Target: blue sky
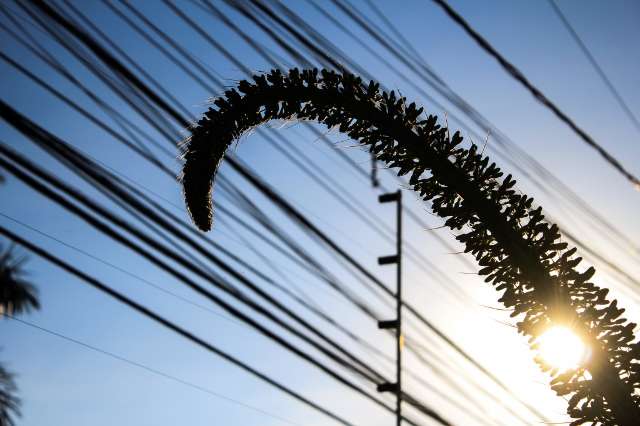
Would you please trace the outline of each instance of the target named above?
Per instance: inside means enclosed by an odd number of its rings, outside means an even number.
[[[279,425],[284,423],[238,404],[195,390],[7,319],[0,323],[0,359],[17,373],[23,405],[22,425],[190,424]],[[505,72],[431,2],[418,0],[401,4],[375,2],[448,84],[527,152],[635,243],[640,238],[639,194]],[[29,278],[38,286],[43,309],[24,318],[39,325],[167,373],[303,425],[331,425],[331,421],[223,361],[184,341],[33,256],[28,264]],[[545,1],[451,1],[452,6],[563,110],[637,175],[640,149],[638,134]],[[503,313],[483,306],[499,307],[496,293],[468,270],[456,255],[450,254],[431,237],[434,231],[455,243],[449,230],[429,231],[407,222],[405,237],[466,290],[472,302],[459,302],[444,286],[409,262],[405,268],[405,296],[429,318],[527,400],[539,407],[554,421],[565,421],[563,402],[547,389],[545,377],[537,371],[524,340],[502,322],[511,320]],[[1,216],[0,223],[147,305],[358,424],[387,425],[393,418],[244,326],[178,300]],[[375,257],[388,254],[394,247],[373,233],[257,135],[249,135],[237,147],[234,152],[384,281],[393,283],[393,270],[377,266]],[[178,183],[159,174],[83,118],[27,80],[4,62],[0,62],[1,98],[45,128],[176,205],[183,205]],[[640,36],[638,3],[618,0],[605,3],[593,1],[561,1],[557,2],[633,111],[640,111],[640,52],[634,47]],[[10,177],[2,188],[1,212],[182,296],[206,304],[172,278],[95,231]],[[218,95],[202,89],[137,36],[100,2],[76,3],[176,96],[196,116],[205,110],[207,98]],[[393,341],[383,336],[369,321],[319,282],[259,242],[251,240],[317,303],[359,335],[392,355]],[[368,212],[392,225],[393,210],[376,204],[377,193],[341,163],[333,151],[316,140],[305,127],[288,122],[278,130],[351,191],[368,207]],[[563,226],[618,263],[634,277],[639,277],[638,254],[622,243],[613,245],[597,228],[522,177],[518,187],[531,195]],[[459,112],[439,110],[420,97],[407,82],[384,67],[303,2],[285,2],[389,88],[396,89],[439,116]],[[159,2],[135,2],[137,6],[232,85],[243,73],[217,53]],[[366,295],[348,273],[225,166],[222,172],[247,191],[266,212],[285,227],[354,291]],[[3,32],[1,50],[92,111],[102,114],[79,90],[42,64]],[[0,127],[0,140],[113,208],[108,201],[4,123]],[[32,33],[77,77],[154,136],[161,138],[57,44],[37,30]],[[255,72],[270,67],[234,34],[186,2],[179,5]],[[269,274],[269,268],[235,236],[228,217],[219,212],[220,222],[209,236]],[[409,388],[456,424],[473,424],[469,416],[408,379]],[[615,277],[602,271],[595,282],[612,287],[635,321],[640,316]],[[327,136],[364,168],[368,168],[368,156],[334,131]],[[406,204],[434,228],[442,224],[406,191]],[[407,364],[437,387],[446,388],[440,379],[407,354]],[[256,39],[275,49],[265,35],[234,12],[228,14]],[[349,27],[376,50],[381,48],[352,23]],[[505,416],[493,403],[485,402],[489,418]],[[277,291],[273,291],[304,317],[317,321]],[[393,311],[370,297],[366,300],[387,316]],[[344,23],[348,21],[329,2],[321,3]],[[376,20],[364,1],[353,4]],[[444,348],[433,347],[453,362],[459,361]],[[342,335],[329,331],[340,343],[351,345]],[[178,162],[163,157],[177,175]],[[398,185],[383,174],[387,186]],[[488,153],[496,152],[489,136]],[[493,386],[477,378],[492,393]],[[451,372],[469,369],[458,365]]]

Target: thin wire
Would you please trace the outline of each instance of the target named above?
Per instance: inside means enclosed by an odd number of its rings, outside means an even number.
[[[149,366],[109,351],[97,347],[82,341],[44,327],[40,325],[21,319],[15,317],[6,313],[0,313],[4,317],[12,320],[32,328],[93,351],[125,363],[132,366],[148,372],[191,388],[248,409],[265,415],[281,422],[297,426],[302,426],[302,424],[289,420],[259,408],[219,393],[212,390],[164,372]]]
[[[593,67],[625,113],[632,122],[638,131],[640,132],[640,122],[615,87],[595,58],[559,7],[555,0],[548,0],[551,7],[564,26]]]
[[[12,217],[0,212],[1,216],[54,241],[97,261],[128,275],[156,289],[180,300],[204,310],[249,329],[250,327],[222,314],[167,290],[156,284],[152,283],[141,277],[93,255],[85,251],[67,243],[53,236],[31,226]],[[349,337],[355,340],[369,350],[378,350],[376,348],[344,329],[343,331],[347,332]],[[341,328],[339,323],[337,323],[325,313],[321,313],[325,320],[329,320],[335,326]],[[267,276],[261,275],[261,278],[267,280]],[[311,308],[309,305],[305,307]],[[268,280],[271,283],[276,283]],[[296,300],[300,303],[302,301]]]
[[[541,103],[549,109],[563,122],[567,125],[588,145],[597,151],[604,159],[608,163],[634,185],[635,189],[640,190],[640,179],[625,169],[619,161],[576,124],[573,120],[558,107],[535,86],[530,82],[521,71],[508,61],[485,39],[476,31],[444,0],[431,0],[435,3],[440,6],[451,19],[464,29],[467,34],[484,50],[491,56],[495,58],[508,74],[519,82],[528,89],[533,96]]]
[[[394,44],[390,36],[379,37],[385,32],[377,27],[371,28],[367,25],[368,18],[356,9],[347,9],[349,3],[345,1],[335,3],[341,9],[399,60],[412,69],[421,79],[469,117],[483,132],[489,129],[498,143],[494,152],[502,160],[514,167],[517,171],[531,180],[534,185],[544,193],[553,198],[556,203],[568,203],[574,208],[575,214],[584,215],[596,225],[601,227],[600,235],[617,246],[621,245],[620,240],[627,244],[634,253],[640,253],[640,248],[626,235],[622,233],[617,229],[565,184],[496,127],[467,102],[444,83],[434,84],[443,80],[424,61],[415,63],[425,72],[421,72],[406,61],[409,59],[418,60],[411,56],[406,57],[399,54],[397,50],[402,50],[400,45],[390,46],[389,43]],[[407,77],[382,59],[378,58],[423,96],[441,109],[446,110],[418,85],[414,84],[412,79]],[[460,119],[456,118],[462,128],[478,140],[483,139]],[[318,5],[312,2],[313,7],[321,9]],[[357,42],[363,44],[362,40],[355,38]],[[335,20],[324,14],[335,24]],[[354,15],[361,15],[359,19]],[[551,193],[550,188],[556,191]],[[374,56],[380,56],[374,52]]]
[[[355,390],[359,390],[348,383],[349,382],[332,372],[321,366],[315,362],[313,362],[311,358],[307,355],[303,357],[304,354],[298,350],[294,350],[290,345],[286,344],[285,346],[292,350],[304,358],[315,364],[325,371],[329,373],[335,378],[342,382],[344,384],[350,387]],[[286,343],[285,342],[272,333],[268,332],[262,327],[255,323],[256,322],[250,321],[258,329],[262,330],[263,334],[265,333],[273,338],[282,344]],[[222,306],[227,310],[233,314],[242,317],[246,322],[247,318],[245,316],[241,315],[234,309],[219,300],[215,301]],[[142,238],[147,244],[151,243],[138,232],[137,232],[132,228],[121,222],[118,226],[124,227],[129,232],[133,232],[138,238]],[[191,282],[187,278],[179,274],[181,279],[186,283]],[[58,180],[53,177],[54,176],[49,176],[47,179],[49,182]],[[206,294],[206,296],[214,300],[219,299],[210,294]],[[374,397],[369,396],[365,393],[361,392],[366,396],[373,401],[377,401]],[[153,218],[153,216],[151,212],[147,211],[145,214],[149,215],[154,220],[158,220]],[[55,140],[49,135],[50,143],[55,143]],[[39,128],[39,132],[46,135],[47,132]],[[88,200],[80,198],[81,203],[86,203]],[[197,285],[196,287],[193,283],[189,284],[192,288],[197,289]],[[30,126],[37,130],[37,125],[36,127],[32,122]],[[105,214],[104,209],[99,209],[101,212],[101,214]],[[199,274],[199,273],[196,269],[188,268],[190,269]],[[179,258],[176,253],[174,253],[174,258]],[[33,164],[28,167],[34,168],[35,166]],[[159,247],[156,243],[154,246],[159,249],[160,245]],[[91,203],[93,205],[92,209],[98,207]],[[287,329],[293,332],[295,330],[292,330],[287,327]],[[203,293],[199,290],[198,290],[201,294],[205,295],[205,293]],[[266,312],[262,309],[260,309],[260,312]],[[275,320],[277,319],[270,316],[271,319]],[[227,269],[226,268],[227,272],[233,272]],[[59,182],[55,185],[60,185],[61,183]],[[16,174],[15,170],[11,172]],[[77,195],[73,194],[74,197],[77,197]],[[15,153],[11,155],[15,157]],[[253,307],[257,309],[257,305]],[[113,221],[113,218],[108,219]],[[180,261],[181,265],[184,262]],[[310,344],[314,342],[309,341]],[[319,349],[322,348],[315,346]],[[327,355],[331,355],[328,352]],[[243,278],[241,277],[235,277],[238,278]],[[108,179],[106,180],[111,182]],[[77,191],[73,191],[74,193]],[[167,249],[163,249],[163,251],[165,250]],[[384,405],[381,406],[385,407]],[[181,260],[177,259],[175,260]],[[21,178],[22,179],[25,177]],[[242,280],[245,281],[247,280]],[[293,333],[296,334],[298,333]]]
[[[508,388],[485,368],[463,351],[461,347],[457,345],[443,333],[430,323],[416,310],[405,302],[403,302],[409,311],[415,315],[420,321],[434,332],[456,351],[473,364],[505,390],[509,392]],[[273,198],[274,190],[263,185],[245,169],[243,171],[239,163],[229,161],[230,165],[239,173],[256,186],[262,186],[261,192],[265,193],[270,192],[268,198]],[[332,241],[320,233],[318,236],[335,250],[349,262],[351,263],[352,259]],[[294,210],[292,206],[276,194],[277,205],[291,214]],[[354,264],[352,265],[379,286],[381,284],[376,278],[362,269],[360,265]],[[303,224],[316,234],[317,231],[313,225],[303,220]],[[544,417],[536,413],[536,410],[529,406],[524,402],[516,397],[522,404],[526,406],[540,417]],[[506,409],[514,414],[509,407],[505,406]],[[330,47],[325,50],[331,51]],[[237,3],[232,4],[237,7]],[[299,216],[294,213],[294,217]],[[339,7],[340,3],[336,2]]]
[[[0,211],[0,216],[36,233],[58,243],[87,257],[105,265],[126,275],[137,280],[146,285],[190,305],[233,323],[247,329],[251,329],[250,327],[220,312],[207,307],[192,300],[170,291],[144,278],[121,267],[105,260],[56,237],[17,219]]]
[[[226,353],[193,334],[131,299],[107,286],[98,280],[90,276],[39,247],[21,238],[0,225],[0,233],[38,256],[59,267],[79,279],[83,282],[110,296],[118,301],[196,344],[274,386],[298,400],[345,425],[353,425],[298,393],[254,369],[247,364]]]

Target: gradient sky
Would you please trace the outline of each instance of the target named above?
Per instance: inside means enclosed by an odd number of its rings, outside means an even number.
[[[0,322],[0,360],[17,373],[24,413],[20,425],[211,425],[281,425],[285,423],[236,403],[198,391],[18,323],[6,319]],[[375,2],[452,88],[634,242],[640,241],[640,194],[507,74],[430,1]],[[24,319],[227,396],[303,425],[331,425],[331,421],[232,366],[177,337],[31,255],[28,278],[38,285],[43,309]],[[453,7],[536,85],[636,175],[640,173],[639,135],[545,1],[451,1]],[[437,232],[455,242],[449,230],[428,231],[408,223],[405,237],[465,289],[473,302],[465,304],[410,263],[405,266],[405,296],[429,318],[521,395],[556,421],[565,421],[564,403],[547,389],[545,376],[538,372],[524,339],[517,335],[507,314],[484,306],[499,307],[496,293],[468,270],[459,260],[436,243],[430,233]],[[239,323],[181,302],[1,216],[0,223],[48,249],[260,369],[359,424],[377,426],[390,425],[393,418]],[[392,284],[394,270],[377,266],[375,258],[394,249],[317,186],[257,135],[246,136],[234,152],[379,276]],[[114,141],[1,61],[1,98],[58,136],[181,207],[179,184],[160,175]],[[639,3],[632,1],[575,1],[557,2],[633,111],[640,111]],[[9,177],[1,189],[1,212],[192,300],[205,303],[171,278]],[[178,97],[196,116],[205,110],[207,98],[217,95],[203,90],[151,48],[98,1],[74,2]],[[253,241],[320,305],[361,336],[392,355],[394,342],[320,283],[259,243]],[[611,244],[594,228],[517,174],[520,187],[572,232],[618,263],[634,277],[640,277],[638,252],[623,244]],[[424,105],[427,111],[442,116],[444,112],[427,103],[402,79],[385,68],[301,0],[286,3],[387,86]],[[316,141],[304,127],[288,124],[281,130],[361,199],[373,214],[393,225],[393,209],[377,205],[376,192],[338,161],[334,152]],[[134,3],[231,84],[244,76],[157,1]],[[3,32],[0,49],[92,111],[99,111],[75,88],[53,73]],[[187,3],[179,4],[254,71],[266,70],[270,67],[234,34]],[[103,198],[3,122],[0,139],[99,199]],[[262,207],[276,218],[354,290],[362,293],[362,288],[339,266],[226,167],[222,171],[250,193]],[[82,80],[127,114],[129,110],[55,43],[36,30],[33,34]],[[210,236],[265,271],[268,267],[238,240],[223,213]],[[473,424],[466,415],[414,383],[411,389],[457,425]],[[621,292],[615,278],[599,272],[595,283],[613,287],[632,320],[640,321],[639,307]],[[431,227],[442,224],[406,191],[407,206],[422,214]],[[369,157],[345,140],[337,145],[366,168]],[[234,21],[270,47],[269,39],[232,11]],[[409,356],[406,363],[438,387],[443,383]],[[485,414],[499,418],[504,414],[488,402]],[[354,5],[375,19],[365,2],[355,1]],[[327,1],[325,6],[343,22],[347,19]],[[376,49],[381,48],[356,28],[351,28]],[[372,298],[370,302],[388,315],[393,313]],[[328,135],[337,142],[345,139],[335,132]],[[8,1],[3,4],[15,11],[18,6]],[[488,155],[495,150],[489,136]],[[350,342],[331,332],[346,346]],[[388,186],[398,185],[384,175]],[[479,379],[493,393],[493,386]],[[177,161],[169,165],[178,172]]]

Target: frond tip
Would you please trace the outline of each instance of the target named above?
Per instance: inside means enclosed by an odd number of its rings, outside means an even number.
[[[202,168],[197,162],[193,161],[187,164],[183,173],[180,178],[183,188],[183,193],[188,214],[195,225],[202,231],[207,232],[212,228],[213,218],[212,193],[213,185],[212,176],[215,176]]]
[[[204,127],[208,121],[205,116],[194,129],[192,137],[185,142],[184,151],[185,164],[180,178],[183,188],[183,193],[187,210],[194,224],[202,231],[209,231],[213,224],[213,206],[212,195],[215,177],[228,146],[231,142],[226,143],[220,137],[214,138],[215,133]],[[199,147],[205,145],[204,139],[208,141],[209,148],[205,150]],[[198,142],[193,141],[197,136]]]

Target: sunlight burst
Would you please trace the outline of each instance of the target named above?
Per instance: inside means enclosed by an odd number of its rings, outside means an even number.
[[[588,355],[588,349],[579,337],[571,329],[561,326],[556,326],[549,329],[538,338],[539,352],[542,359],[552,367],[563,371],[566,370],[579,367],[586,359]]]

